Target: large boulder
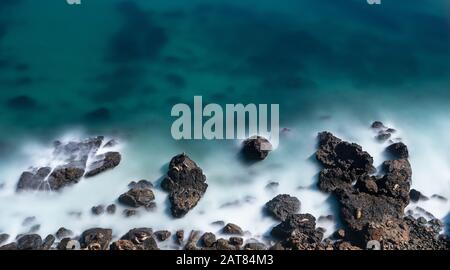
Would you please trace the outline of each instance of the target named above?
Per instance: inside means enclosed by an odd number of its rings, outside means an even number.
[[[35,234],[28,234],[30,235],[25,235],[20,237],[17,241],[17,249],[22,250],[40,250],[43,243],[42,239],[39,235]]]
[[[190,210],[196,206],[198,202],[204,194],[208,186],[206,182],[206,177],[203,173],[202,169],[192,160],[187,155],[183,153],[172,158],[167,175],[162,181],[161,186],[163,189],[169,192],[169,200],[171,204],[171,211],[173,216],[179,218],[187,214]]]
[[[301,204],[298,198],[286,194],[282,194],[277,196],[265,204],[265,211],[270,215],[279,220],[284,221],[289,215],[297,213],[300,209]]]
[[[404,143],[400,142],[396,143],[395,143],[387,147],[386,152],[396,159],[405,159],[409,158],[409,152],[407,147]]]

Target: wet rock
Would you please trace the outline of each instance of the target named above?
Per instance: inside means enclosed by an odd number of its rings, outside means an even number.
[[[18,248],[16,243],[14,242],[7,244],[0,247],[0,250],[17,250]]]
[[[201,236],[200,241],[201,245],[205,247],[212,247],[216,241],[216,235],[210,232],[206,232],[208,233],[205,233]]]
[[[40,224],[36,224],[32,226],[31,227],[28,232],[29,234],[36,233],[38,230],[39,232],[40,226]]]
[[[182,245],[184,241],[184,230],[178,230],[177,232],[176,230],[175,236],[175,240],[177,244]]]
[[[123,211],[123,215],[128,218],[134,216],[138,214],[137,210],[131,209],[124,209]]]
[[[171,234],[172,233],[166,230],[162,230],[160,231],[156,231],[154,234],[154,235],[158,241],[164,241],[170,238]]]
[[[135,250],[139,249],[137,247],[132,241],[128,240],[120,240],[113,242],[110,246],[110,250]]]
[[[411,189],[409,195],[411,201],[414,202],[418,202],[420,200],[428,200],[428,197],[424,196],[421,192],[415,189]]]
[[[264,244],[257,242],[251,242],[253,243],[248,243],[244,245],[243,250],[267,250],[267,248]]]
[[[386,152],[396,159],[407,159],[409,156],[409,152],[407,147],[404,143],[400,142],[399,142],[391,145],[386,148]]]
[[[2,244],[7,241],[10,237],[10,235],[6,234],[0,234],[0,244]]]
[[[377,140],[381,142],[384,142],[391,138],[392,134],[391,136],[391,133],[385,132],[380,132],[376,137]]]
[[[24,226],[28,226],[36,222],[36,217],[34,216],[29,216],[31,217],[27,217],[23,220],[22,225]]]
[[[361,192],[363,192],[371,194],[376,194],[378,193],[378,189],[377,180],[375,177],[367,177],[362,179],[361,179],[356,183],[355,188],[356,188]]]
[[[18,191],[25,190],[35,190],[44,189],[48,187],[45,187],[46,183],[45,180],[50,173],[51,172],[51,168],[47,167],[41,167],[43,168],[36,169],[32,171],[23,172],[19,179],[19,181],[17,185],[17,189]]]
[[[180,154],[171,159],[167,175],[162,181],[161,186],[163,189],[169,192],[169,200],[171,204],[171,212],[174,217],[178,218],[182,217],[195,207],[206,191],[208,186],[206,183],[206,177],[200,167],[185,154]]]
[[[92,214],[96,215],[100,215],[104,213],[105,211],[105,206],[103,205],[97,205],[99,206],[95,206],[91,208],[91,210]]]
[[[232,223],[228,223],[222,230],[222,233],[226,234],[239,235],[243,235],[244,233],[243,231],[239,226]]]
[[[153,236],[153,232],[151,228],[136,228],[131,230],[120,239],[123,240],[128,240],[137,245],[137,249],[148,250],[157,250],[159,249],[157,245],[156,241]]]
[[[43,250],[49,250],[51,248],[55,241],[56,240],[54,236],[52,235],[48,235],[43,241],[41,248]]]
[[[127,206],[133,207],[137,208],[137,207],[149,205],[155,198],[154,194],[153,194],[152,190],[148,189],[144,189],[132,188],[127,192],[119,196],[119,202]]]
[[[229,250],[238,250],[239,248],[229,243],[229,241],[225,239],[221,238],[217,240],[214,245],[214,249],[219,250],[224,250],[222,251]]]
[[[282,194],[277,196],[265,204],[265,212],[277,219],[282,221],[286,219],[289,215],[297,213],[300,209],[300,201],[295,197],[286,194]]]
[[[200,237],[200,232],[198,231],[192,230],[188,238],[187,242],[185,246],[185,250],[199,250],[199,248],[197,246],[197,242],[199,241]]]
[[[243,245],[244,241],[243,238],[239,237],[230,237],[229,239],[229,243],[232,245],[239,247]]]
[[[316,221],[315,217],[309,214],[294,214],[289,216],[288,216],[286,220],[282,222],[273,228],[271,232],[272,236],[277,238],[282,239],[288,238],[292,234],[295,229],[299,230],[308,234],[315,231]]]
[[[411,183],[412,171],[411,166],[408,160],[403,159],[396,160],[386,161],[382,164],[383,169],[386,173],[383,178],[377,181],[377,183],[380,193],[387,195],[396,199],[403,202],[404,206],[409,205],[409,199],[410,187]]]
[[[111,204],[107,206],[106,211],[108,214],[115,214],[116,210],[116,206],[115,204]]]
[[[85,175],[85,177],[91,177],[99,174],[107,170],[114,168],[119,165],[121,161],[121,157],[120,153],[116,152],[108,152],[106,153],[95,157],[96,161],[93,162],[90,166],[88,171]]]
[[[359,177],[375,172],[375,169],[373,165],[373,159],[367,152],[363,151],[361,146],[343,141],[332,134],[328,132],[323,132],[318,134],[319,148],[316,152],[316,158],[325,168],[334,169],[332,170],[339,169],[343,179],[347,182],[352,182],[358,180]]]
[[[145,210],[151,212],[153,212],[156,208],[157,206],[155,202],[150,202],[149,204],[145,206]]]
[[[112,230],[110,229],[97,228],[93,228],[87,230],[83,232],[80,238],[80,243],[82,248],[85,248],[89,250],[106,250],[109,246],[109,244],[112,238]]]
[[[128,184],[128,187],[131,189],[152,189],[154,187],[152,183],[146,180],[141,180],[137,182],[133,181]]]
[[[72,236],[73,234],[74,233],[70,230],[63,227],[61,227],[61,229],[60,227],[56,233],[55,232],[56,237],[58,240],[61,239]]]
[[[381,129],[385,128],[384,124],[380,121],[374,121],[371,126],[372,128],[377,129]]]
[[[225,226],[225,222],[221,220],[217,221],[215,221],[211,223],[211,225],[223,227]]]
[[[242,153],[245,158],[249,160],[264,160],[268,155],[271,150],[272,152],[272,146],[270,142],[266,139],[260,136],[254,136],[247,139],[243,142]]]
[[[35,234],[28,234],[30,235],[25,235],[20,237],[17,242],[17,249],[22,250],[38,250],[41,248],[43,241],[42,243],[42,239],[39,235]]]

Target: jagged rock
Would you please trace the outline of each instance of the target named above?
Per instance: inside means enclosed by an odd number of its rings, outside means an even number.
[[[206,177],[200,167],[185,154],[180,154],[171,159],[167,175],[162,181],[161,186],[163,189],[169,192],[169,200],[171,203],[171,211],[173,216],[178,218],[182,217],[195,207],[205,192],[208,186],[206,183]]]
[[[288,216],[286,220],[282,222],[273,228],[271,232],[272,236],[281,239],[285,239],[289,237],[293,232],[293,231],[297,229],[308,234],[315,232],[315,217],[310,214],[294,214],[289,216]]]
[[[421,192],[415,189],[411,189],[409,193],[410,200],[413,202],[418,202],[420,200],[428,200],[428,197],[424,196]]]
[[[342,169],[338,168],[335,168],[331,169],[323,169],[319,174],[319,178],[318,185],[319,189],[325,192],[332,192],[338,189],[346,189],[351,188],[352,180],[349,174],[345,173]]]
[[[297,213],[300,209],[300,201],[295,197],[286,194],[282,194],[277,196],[265,204],[265,211],[270,215],[277,219],[281,220],[282,221],[286,219],[289,215]]]
[[[80,243],[82,248],[85,248],[89,250],[106,250],[109,246],[109,244],[112,238],[112,230],[110,229],[97,228],[93,228],[87,230],[83,232],[80,238]]]
[[[49,250],[51,248],[55,241],[56,240],[54,236],[52,235],[48,235],[43,241],[41,248],[43,250]]]
[[[131,230],[120,239],[123,240],[128,240],[137,245],[137,249],[148,250],[157,250],[159,249],[155,240],[153,236],[153,232],[151,228],[137,228]]]
[[[409,156],[409,152],[407,147],[404,143],[400,142],[399,142],[391,145],[386,148],[386,151],[396,159],[407,159]]]
[[[200,243],[205,247],[212,247],[216,241],[216,237],[215,234],[211,233],[212,232],[207,232],[202,235],[200,239]]]
[[[408,160],[403,159],[396,160],[386,161],[382,164],[383,169],[386,173],[382,179],[380,179],[377,183],[381,193],[386,195],[397,199],[402,201],[406,207],[409,202],[409,195],[411,183],[412,172],[410,164]]]
[[[162,230],[160,231],[156,231],[154,234],[154,235],[158,240],[159,241],[164,241],[170,238],[171,234],[172,233],[166,230]]]
[[[72,236],[73,234],[73,232],[72,231],[67,229],[63,227],[61,227],[61,229],[60,227],[56,233],[55,232],[56,237],[58,240],[61,239]]]
[[[373,165],[373,158],[366,152],[362,150],[361,146],[343,141],[328,132],[323,132],[318,134],[319,148],[316,153],[317,160],[326,168],[334,169],[339,168],[345,176],[348,182],[356,181],[360,177],[367,174],[373,173],[375,169]]]
[[[266,139],[260,136],[254,136],[247,139],[243,142],[242,152],[245,158],[249,160],[264,160],[268,155],[271,150],[272,152],[272,146],[270,142]]]
[[[23,172],[17,185],[17,191],[28,190],[46,190],[57,191],[69,185],[78,183],[83,176],[92,176],[110,168],[117,166],[120,161],[120,154],[116,152],[109,152],[103,155],[95,156],[101,145],[104,138],[101,136],[92,138],[81,141],[72,141],[64,144],[58,141],[54,142],[54,150],[51,158],[55,160],[62,160],[63,164],[54,168],[46,167],[34,168],[29,171]],[[88,173],[85,174],[88,158],[93,158],[97,159],[88,169]]]
[[[185,250],[199,250],[199,248],[197,246],[197,242],[199,241],[200,237],[200,232],[198,231],[192,230],[188,238],[187,242],[185,246]]]
[[[110,246],[110,250],[137,250],[138,248],[132,241],[128,240],[120,240],[113,242]]]
[[[99,174],[107,170],[114,168],[119,165],[121,161],[121,157],[120,153],[116,152],[107,152],[107,153],[100,155],[99,155],[95,157],[96,161],[95,161],[90,165],[89,170],[85,175],[85,177],[91,177]]]
[[[153,194],[152,190],[148,189],[144,189],[132,188],[127,192],[121,195],[120,196],[118,200],[121,203],[128,206],[137,208],[137,207],[149,205],[155,198],[154,194]]]
[[[128,184],[128,187],[131,189],[135,188],[140,189],[152,189],[154,187],[152,183],[146,180],[141,180],[137,182],[133,181]]]
[[[115,204],[111,204],[107,206],[106,211],[108,214],[115,214],[116,210],[116,206]]]
[[[91,210],[92,214],[96,215],[100,215],[104,213],[105,211],[105,206],[103,205],[97,205],[99,206],[95,206],[91,208]]]
[[[17,242],[17,249],[22,250],[38,250],[41,248],[43,241],[42,243],[42,239],[39,235],[35,234],[28,234],[30,235],[25,235],[20,237]]]
[[[238,226],[232,223],[228,223],[222,230],[222,233],[226,234],[239,235],[243,235],[244,233],[242,229]]]
[[[239,237],[230,237],[229,239],[229,243],[232,245],[239,247],[243,245],[244,241],[243,238]]]
[[[378,193],[378,189],[377,180],[375,177],[368,177],[358,180],[355,186],[360,192],[363,192],[371,194],[376,194]]]

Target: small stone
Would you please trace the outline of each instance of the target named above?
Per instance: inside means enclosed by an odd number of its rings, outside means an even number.
[[[376,121],[372,123],[371,127],[375,129],[378,129],[385,128],[384,124],[380,121]]]
[[[380,132],[376,137],[377,140],[381,142],[384,142],[391,138],[391,134],[389,133],[384,132]]]
[[[439,200],[445,202],[449,201],[448,200],[447,198],[441,195],[437,194],[433,194],[431,197],[431,198]]]
[[[211,225],[218,226],[222,227],[225,226],[225,222],[223,221],[215,221],[211,223]]]
[[[7,234],[0,234],[0,244],[2,244],[8,240],[10,236]]]
[[[138,211],[137,213],[137,210],[131,209],[124,209],[123,211],[123,215],[128,218],[129,217],[131,217],[137,215]]]
[[[238,226],[232,223],[228,223],[222,230],[222,233],[227,234],[243,235],[244,233],[242,229]]]
[[[135,188],[140,189],[150,189],[154,187],[152,183],[144,179],[137,182],[133,181],[128,184],[128,187],[131,189]]]
[[[152,201],[156,198],[155,197],[151,189],[144,189],[132,188],[127,192],[119,196],[119,202],[127,206],[134,207],[146,206],[147,205]]]
[[[239,237],[230,237],[229,240],[229,242],[231,245],[240,246],[238,247],[242,246],[244,241],[243,238]]]
[[[175,239],[177,244],[182,245],[184,240],[184,230],[178,230],[177,232],[176,230]]]
[[[106,210],[108,214],[115,214],[116,210],[116,206],[115,204],[111,204],[107,206]]]
[[[156,231],[154,234],[158,241],[164,241],[171,237],[171,232],[170,232],[166,230],[162,230],[160,231]]]
[[[91,208],[91,210],[92,214],[96,215],[100,215],[104,213],[105,211],[105,206],[103,205],[97,205],[99,206],[95,206]]]
[[[418,202],[420,200],[428,200],[428,197],[424,196],[421,192],[416,190],[417,189],[411,189],[409,194],[410,198],[411,201],[414,202]]]
[[[216,241],[216,237],[215,234],[211,233],[212,232],[207,232],[202,235],[200,239],[201,244],[205,247],[212,247]]]
[[[43,243],[41,249],[44,250],[49,250],[52,246],[55,241],[55,237],[52,235],[48,235],[43,241]]]
[[[67,229],[63,227],[61,227],[55,234],[55,235],[58,240],[61,239],[72,236],[73,234],[73,232],[72,231]]]

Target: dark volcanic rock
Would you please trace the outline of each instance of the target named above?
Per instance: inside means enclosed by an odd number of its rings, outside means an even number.
[[[282,221],[286,219],[289,215],[297,213],[300,209],[300,201],[295,197],[286,194],[282,194],[277,196],[265,204],[265,211],[272,216]]]
[[[267,250],[267,248],[264,244],[257,242],[253,242],[251,243],[247,243],[243,248],[243,250]]]
[[[112,238],[112,229],[93,228],[83,232],[80,238],[80,243],[82,248],[85,248],[89,250],[106,250],[109,246],[109,244]]]
[[[376,121],[372,123],[371,127],[375,129],[381,129],[385,128],[384,124],[380,121]]]
[[[54,236],[52,235],[48,235],[43,241],[41,248],[43,250],[49,250],[51,248],[55,241],[56,240]]]
[[[163,189],[169,192],[169,200],[171,203],[171,211],[173,216],[178,218],[182,217],[195,207],[205,192],[208,186],[206,183],[206,177],[200,167],[185,154],[180,154],[171,159],[167,175],[163,180],[161,184]]]
[[[175,236],[175,240],[177,244],[182,245],[182,244],[184,240],[184,230],[178,230],[177,232],[176,230]]]
[[[242,229],[239,226],[232,223],[228,223],[222,230],[222,233],[226,234],[243,235],[244,233]]]
[[[107,170],[114,168],[119,165],[121,161],[121,157],[120,153],[116,152],[107,152],[107,153],[95,157],[96,161],[95,161],[90,165],[89,170],[85,175],[85,177],[91,177],[99,174]]]
[[[216,241],[216,235],[210,232],[207,232],[203,234],[200,239],[200,243],[205,247],[212,247]]]
[[[170,238],[171,234],[171,232],[166,230],[162,230],[160,231],[156,231],[154,234],[155,238],[156,237],[158,241],[164,241]]]
[[[229,239],[229,243],[231,244],[239,247],[243,245],[244,241],[243,238],[239,237],[230,237]]]
[[[20,237],[17,242],[17,249],[22,250],[37,250],[41,249],[42,243],[42,239],[39,235],[35,234],[28,234],[30,235],[25,235]]]
[[[420,200],[428,200],[428,197],[424,196],[420,191],[413,189],[411,189],[409,195],[411,201],[414,202],[418,202]]]
[[[214,243],[213,249],[218,250],[238,250],[239,248],[234,245],[230,244],[228,240],[221,238]]]
[[[128,240],[130,241],[137,246],[137,249],[146,250],[158,250],[158,247],[153,235],[153,233],[151,228],[137,228],[131,230],[120,239],[123,240]]]
[[[264,160],[268,155],[271,150],[272,152],[272,146],[270,142],[266,139],[260,136],[254,136],[247,139],[243,142],[242,153],[246,159],[251,160]]]
[[[110,250],[138,250],[138,248],[132,241],[128,240],[120,240],[113,242],[110,246]]]
[[[51,158],[57,160],[63,161],[63,164],[55,168],[45,167],[34,168],[29,171],[23,172],[17,185],[17,190],[49,190],[56,191],[72,184],[78,183],[83,176],[90,176],[97,174],[107,169],[117,166],[120,161],[120,154],[116,152],[109,152],[103,155],[95,156],[101,146],[104,138],[100,135],[99,137],[91,138],[81,141],[73,141],[66,143],[62,143],[57,140],[54,144],[54,150]],[[89,157],[97,160],[90,165],[90,168],[86,168]],[[85,174],[85,170],[89,172]]]
[[[154,194],[153,194],[152,190],[148,189],[142,189],[135,188],[131,189],[127,192],[119,196],[119,202],[123,204],[132,207],[148,206],[155,198]]]
[[[386,151],[396,159],[407,159],[409,156],[409,152],[407,147],[404,143],[400,142],[399,143],[395,143],[391,145],[386,148]]]
[[[309,234],[315,231],[316,221],[315,217],[309,214],[294,214],[287,217],[285,221],[281,222],[280,224],[276,226],[272,229],[271,234],[275,237],[280,239],[284,239],[290,236],[295,230],[299,230],[308,234]]]
[[[16,243],[14,242],[12,243],[11,243],[4,245],[0,247],[0,250],[17,250],[18,248]]]
[[[323,132],[318,135],[319,144],[319,148],[316,153],[317,160],[327,169],[321,172],[319,180],[319,189],[326,191],[332,191],[337,188],[346,188],[345,182],[350,184],[358,179],[374,172],[373,159],[368,153],[362,150],[361,146],[343,141],[328,132]]]
[[[385,161],[382,166],[385,173],[384,177],[377,182],[379,188],[381,193],[386,195],[397,199],[402,201],[405,207],[409,202],[409,194],[411,182],[412,174],[411,166],[408,160],[404,159]]]
[[[133,181],[128,184],[128,187],[132,189],[134,188],[143,189],[152,189],[154,187],[152,183],[146,180],[141,180],[137,182]]]
[[[72,231],[67,229],[63,227],[59,228],[57,232],[56,231],[55,235],[59,241],[60,238],[61,239],[72,236],[73,234],[73,232]]]
[[[129,217],[131,217],[136,215],[139,213],[136,210],[132,209],[124,209],[123,211],[123,215],[128,218]]]

